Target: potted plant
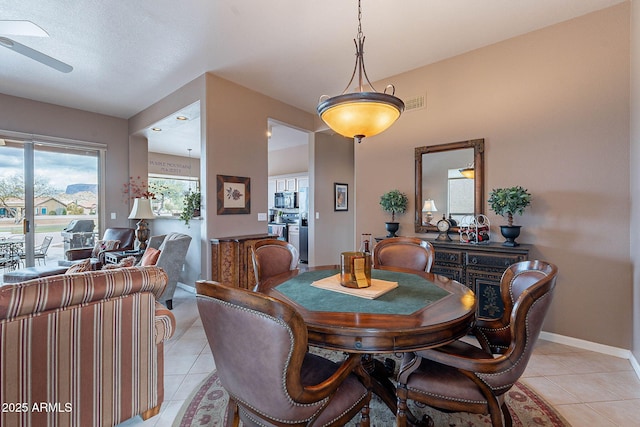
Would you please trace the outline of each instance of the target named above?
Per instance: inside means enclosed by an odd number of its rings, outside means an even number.
[[[200,216],[201,198],[201,194],[199,191],[193,192],[189,191],[185,196],[183,209],[180,216],[180,219],[184,220],[186,225],[188,225],[190,219]]]
[[[517,214],[522,215],[526,207],[530,205],[531,201],[531,195],[527,190],[520,186],[516,186],[508,188],[502,188],[494,189],[490,192],[490,196],[488,201],[490,209],[499,215],[504,217],[506,215],[508,224],[500,226],[502,235],[507,239],[503,244],[505,246],[518,246],[515,240],[520,234],[520,226],[513,226],[513,215]]]
[[[388,234],[386,237],[396,237],[396,233],[399,227],[399,223],[395,221],[395,214],[402,214],[406,212],[408,201],[408,197],[403,193],[398,190],[392,190],[383,194],[380,199],[380,204],[385,212],[391,213],[391,221],[385,223]]]

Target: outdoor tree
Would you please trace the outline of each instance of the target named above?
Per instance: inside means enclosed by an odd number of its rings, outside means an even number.
[[[15,218],[21,214],[20,210],[10,207],[8,202],[12,199],[17,199],[24,200],[25,195],[24,190],[24,180],[22,174],[14,174],[4,177],[0,177],[0,206],[6,209],[7,216]],[[58,192],[50,183],[49,179],[43,176],[34,176],[34,198],[54,196]]]

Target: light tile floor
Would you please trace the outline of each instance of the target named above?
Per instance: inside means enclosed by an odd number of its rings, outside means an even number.
[[[628,360],[545,341],[539,341],[522,380],[555,408],[574,426],[596,426],[600,427],[640,425],[640,381]],[[198,314],[194,294],[178,288],[175,295],[173,312],[177,321],[177,330],[165,347],[165,400],[159,415],[146,421],[137,416],[123,423],[119,427],[145,426],[170,427],[183,404],[196,387],[215,367]]]

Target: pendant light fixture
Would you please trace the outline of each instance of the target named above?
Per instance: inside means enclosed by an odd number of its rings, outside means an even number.
[[[361,23],[361,7],[360,0],[358,0],[358,21],[357,38],[353,40],[356,45],[356,63],[350,80],[342,94],[332,97],[323,94],[317,107],[317,112],[325,123],[334,131],[346,137],[353,138],[360,144],[362,138],[376,135],[386,130],[398,119],[404,109],[404,104],[402,100],[394,96],[396,88],[392,85],[388,85],[383,93],[377,92],[369,80],[364,63],[364,52],[363,48],[365,39],[362,32]],[[358,92],[346,93],[358,72]],[[371,91],[365,91],[364,78]],[[385,93],[391,88],[391,94]]]

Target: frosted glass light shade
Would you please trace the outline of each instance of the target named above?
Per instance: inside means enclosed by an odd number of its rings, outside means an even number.
[[[379,134],[389,128],[400,116],[404,108],[404,103],[398,98],[392,95],[374,92],[356,92],[332,97],[320,103],[317,108],[318,113],[324,122],[333,130],[341,135],[358,140]]]

